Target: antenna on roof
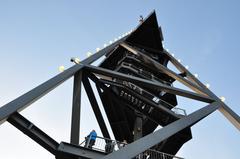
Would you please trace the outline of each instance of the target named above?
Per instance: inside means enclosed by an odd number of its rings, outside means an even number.
[[[140,17],[139,21],[141,24],[144,20],[143,21],[143,16],[141,14]]]

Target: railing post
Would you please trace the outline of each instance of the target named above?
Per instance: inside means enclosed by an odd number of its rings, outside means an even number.
[[[86,141],[87,140],[86,142],[86,146],[88,149],[91,137],[91,135],[88,137],[87,137]]]

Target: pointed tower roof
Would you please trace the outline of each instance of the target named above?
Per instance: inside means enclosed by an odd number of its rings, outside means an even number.
[[[163,49],[162,42],[163,38],[161,30],[162,29],[158,26],[157,19],[155,11],[153,11],[143,22],[139,24],[139,25],[130,35],[126,40],[126,41],[135,45],[138,45],[147,47],[152,49],[156,49],[160,51],[164,50]]]

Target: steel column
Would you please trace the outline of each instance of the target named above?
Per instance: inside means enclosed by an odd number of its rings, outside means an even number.
[[[75,144],[79,144],[80,132],[80,122],[81,104],[81,87],[82,75],[82,71],[78,71],[80,72],[75,73],[74,78],[73,95],[72,112],[71,130],[71,136],[70,143]]]

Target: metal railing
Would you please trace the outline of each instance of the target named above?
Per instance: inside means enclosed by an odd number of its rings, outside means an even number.
[[[114,151],[116,151],[125,146],[126,144],[127,143],[116,141],[117,140],[112,140],[110,139],[97,136],[95,141],[91,141],[90,139],[86,137],[84,141],[81,144],[80,142],[80,146],[81,146],[91,149],[98,151],[104,152],[106,153],[110,153]]]
[[[155,96],[149,92],[134,84],[130,82],[124,81],[122,81],[123,85],[131,89],[132,90],[133,90],[139,94],[143,95],[148,98],[151,98],[153,102],[157,103],[155,104],[160,104],[167,107],[171,107],[171,110],[176,114],[186,116],[187,114],[185,109],[173,106],[173,105],[166,101],[156,96]],[[122,90],[121,93],[123,92]],[[132,95],[131,97],[133,97]],[[120,95],[121,97],[121,94]]]
[[[171,109],[175,114],[187,116],[186,110],[178,107],[175,107]]]
[[[147,150],[144,152],[140,154],[135,157],[137,159],[185,159],[180,157],[179,157],[165,153],[157,151],[157,150],[156,150],[151,149]]]
[[[121,142],[114,140],[97,136],[95,141],[93,144],[86,136],[85,140],[79,145],[86,148],[102,152],[107,153],[111,153],[114,151],[116,151],[127,145],[127,143],[125,142]],[[136,156],[134,159],[185,159],[180,157],[179,157],[165,153],[153,149],[149,149]]]

